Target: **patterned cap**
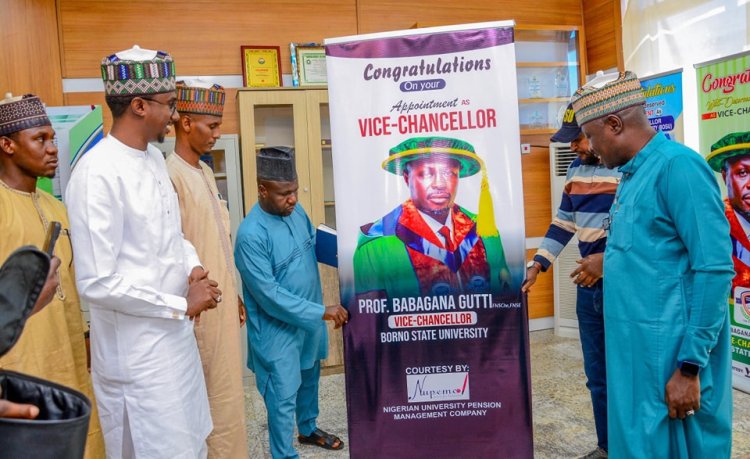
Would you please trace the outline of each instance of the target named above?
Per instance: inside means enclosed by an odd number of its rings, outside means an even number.
[[[573,97],[572,104],[578,124],[582,126],[589,122],[633,106],[645,104],[640,82],[633,72],[627,71],[619,74],[618,78],[606,84],[600,88],[585,86]]]
[[[31,94],[15,97],[13,97],[11,93],[7,93],[4,99],[0,100],[0,136],[5,136],[16,132],[35,127],[46,126],[51,126],[51,123],[46,113],[44,105],[38,97]]]
[[[714,171],[721,172],[724,162],[730,158],[739,156],[750,155],[750,132],[739,132],[735,133],[731,133],[725,136],[711,146],[711,151],[706,157],[707,162]]]
[[[294,182],[297,178],[294,149],[290,147],[278,146],[272,147],[261,148],[257,154],[256,158],[257,168],[257,179],[284,182]]]
[[[550,139],[551,142],[556,142],[567,143],[571,142],[580,136],[582,132],[577,122],[574,110],[570,103],[564,113],[561,127]]]
[[[172,57],[165,52],[142,49],[136,45],[133,48],[119,52],[104,58],[101,63],[102,77],[104,82],[106,96],[129,96],[164,93],[175,90],[175,67]]]
[[[476,154],[473,146],[467,142],[457,139],[442,137],[418,137],[409,139],[390,149],[389,156],[382,164],[382,169],[397,175],[402,175],[406,165],[410,162],[420,159],[444,157],[458,161],[460,165],[459,177],[470,177],[481,170],[481,161]]]
[[[200,79],[179,81],[176,83],[177,99],[177,111],[181,114],[187,113],[211,115],[221,117],[223,114],[223,108],[225,101],[225,92],[222,86]]]

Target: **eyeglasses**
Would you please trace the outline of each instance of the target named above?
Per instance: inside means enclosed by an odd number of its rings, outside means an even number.
[[[148,101],[157,103],[168,107],[170,111],[170,115],[173,115],[175,112],[177,107],[176,106],[177,102],[176,99],[168,103],[159,101],[159,100],[149,98],[145,97],[141,97],[141,99]]]

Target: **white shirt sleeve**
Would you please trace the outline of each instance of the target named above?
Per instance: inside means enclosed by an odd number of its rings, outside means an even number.
[[[187,308],[186,298],[178,295],[162,292],[139,281],[135,272],[124,273],[118,270],[118,259],[123,249],[125,220],[123,200],[116,181],[108,179],[103,173],[86,168],[79,168],[70,183],[66,195],[71,226],[71,239],[73,244],[78,293],[93,307],[104,308],[136,316],[184,319]],[[195,249],[185,240],[187,263],[200,264]],[[143,258],[142,263],[154,263],[155,253],[126,253],[132,259],[139,256]]]

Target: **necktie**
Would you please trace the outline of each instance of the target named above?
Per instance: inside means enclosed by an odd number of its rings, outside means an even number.
[[[445,242],[444,244],[446,249],[450,252],[452,252],[455,250],[453,242],[451,238],[450,230],[447,226],[443,226],[438,232],[444,238]]]

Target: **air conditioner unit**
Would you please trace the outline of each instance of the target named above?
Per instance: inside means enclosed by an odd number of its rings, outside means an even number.
[[[576,304],[577,288],[570,277],[570,273],[576,269],[577,265],[576,261],[580,259],[580,255],[577,238],[574,236],[557,258],[553,265],[554,299],[554,327],[556,335],[565,337],[578,338],[578,322],[576,312]],[[550,143],[550,177],[552,204],[552,218],[556,216],[564,189],[568,167],[578,157],[570,148],[570,144],[564,143]]]

